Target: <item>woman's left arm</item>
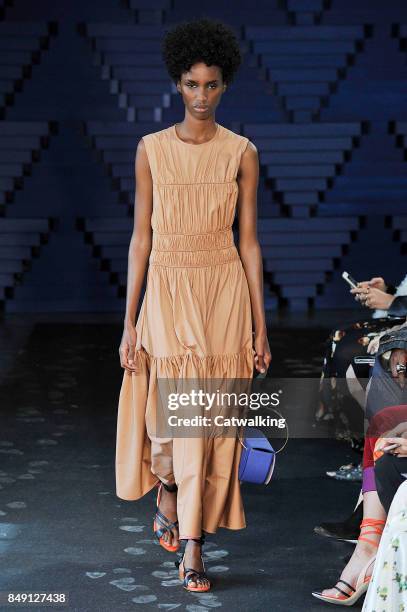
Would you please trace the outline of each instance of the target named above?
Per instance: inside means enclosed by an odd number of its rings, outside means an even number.
[[[242,156],[237,177],[239,187],[237,205],[239,225],[239,253],[246,276],[249,289],[254,327],[254,343],[256,367],[258,371],[263,372],[267,370],[272,359],[268,340],[264,306],[263,270],[261,250],[257,235],[257,194],[259,175],[259,163],[257,149],[250,140]]]

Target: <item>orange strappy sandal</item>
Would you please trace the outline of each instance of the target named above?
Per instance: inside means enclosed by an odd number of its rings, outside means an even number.
[[[161,499],[162,487],[163,487],[170,492],[177,492],[177,485],[167,485],[162,482],[160,482],[158,490],[156,503],[157,507],[156,514],[154,519],[153,528],[154,533],[158,540],[160,545],[166,550],[170,552],[177,552],[180,547],[179,540],[177,545],[170,545],[162,538],[163,534],[167,531],[173,535],[172,529],[178,526],[178,520],[171,522],[158,508]]]
[[[367,591],[371,576],[366,577],[366,573],[370,565],[376,560],[376,554],[370,558],[361,571],[354,586],[341,579],[336,582],[341,583],[351,590],[350,594],[335,585],[334,588],[338,591],[338,595],[334,597],[322,595],[322,592],[312,592],[313,596],[325,602],[346,606],[351,606]],[[371,534],[381,535],[385,524],[385,520],[366,518],[360,523],[360,528],[370,527],[374,530],[367,531],[359,536],[358,540],[367,542],[377,548],[380,544],[364,536]]]
[[[175,562],[176,567],[179,569],[179,579],[183,581],[183,588],[191,592],[206,592],[210,590],[211,584],[206,574],[203,558],[201,553],[201,558],[203,567],[203,571],[199,571],[192,568],[186,568],[184,563],[186,544],[185,545],[184,552],[181,560]],[[200,539],[191,538],[195,541],[203,545],[205,540],[205,535],[203,532]],[[199,584],[198,579],[206,579],[207,584]],[[192,582],[196,582],[197,586],[193,587],[189,585]],[[180,567],[181,563],[183,564],[183,568]]]

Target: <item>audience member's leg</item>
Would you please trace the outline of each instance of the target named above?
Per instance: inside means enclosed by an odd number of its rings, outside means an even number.
[[[342,572],[340,578],[333,588],[324,590],[320,593],[314,592],[315,596],[328,601],[334,599],[345,600],[353,594],[359,575],[366,566],[370,559],[373,559],[379,544],[386,517],[386,514],[380,502],[378,495],[376,491],[369,491],[364,493],[363,510],[363,522],[362,520],[359,539],[352,556]],[[373,560],[366,572],[366,576],[370,576],[373,569]]]
[[[407,548],[407,522],[405,518],[405,510],[407,506],[407,481],[404,481],[399,487],[391,504],[388,515],[385,529],[379,547],[372,576],[363,606],[363,612],[370,612],[375,609],[384,612],[391,612],[405,609],[407,586],[403,578],[407,573],[407,560],[405,552]],[[398,545],[393,545],[396,540]]]

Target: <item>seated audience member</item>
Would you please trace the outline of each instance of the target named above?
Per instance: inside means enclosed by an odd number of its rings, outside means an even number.
[[[341,330],[334,330],[329,337],[320,382],[320,402],[316,416],[317,420],[332,420],[335,424],[335,438],[349,441],[356,450],[362,451],[364,443],[361,429],[364,417],[359,398],[351,394],[357,383],[363,392],[363,381],[369,378],[370,365],[366,364],[354,364],[354,358],[368,356],[368,348],[374,338],[378,339],[389,328],[405,324],[407,316],[407,275],[398,287],[387,285],[383,279],[378,277],[359,283],[357,288],[350,290],[356,300],[373,311],[372,319],[361,321]],[[351,515],[342,522],[324,522],[314,528],[319,535],[354,541],[357,537],[362,516],[361,495]],[[348,383],[352,380],[351,389]],[[350,470],[356,471],[351,465]]]
[[[360,435],[360,425],[363,417],[358,403],[349,392],[346,380],[347,376],[358,379],[369,379],[369,364],[354,364],[354,357],[361,357],[366,356],[368,345],[373,337],[390,327],[405,322],[407,315],[407,275],[398,288],[386,284],[384,280],[378,277],[359,283],[357,288],[350,291],[358,302],[370,310],[375,311],[372,318],[357,322],[345,328],[332,331],[327,341],[327,349],[324,359],[320,382],[320,394],[319,405],[316,415],[317,421],[330,420],[334,423],[336,438],[349,441],[354,447],[363,449],[363,439]],[[375,315],[380,314],[379,319]]]
[[[394,467],[388,467],[393,459],[379,457],[376,470],[379,493],[376,489],[374,458],[383,453],[383,447],[388,446],[393,439],[400,440],[391,433],[399,433],[401,424],[407,422],[407,389],[405,385],[405,375],[407,360],[407,325],[401,328],[381,336],[377,351],[377,355],[367,394],[366,415],[369,421],[369,427],[365,441],[363,491],[363,519],[360,525],[360,533],[355,550],[335,586],[331,589],[313,593],[314,596],[326,602],[349,606],[356,602],[366,590],[370,579],[388,508],[388,502],[396,483],[400,484],[400,475],[395,474]],[[392,479],[392,483],[382,484],[386,479],[385,474]],[[398,447],[391,451],[396,455]]]

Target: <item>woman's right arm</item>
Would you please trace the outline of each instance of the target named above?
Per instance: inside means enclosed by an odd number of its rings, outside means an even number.
[[[151,229],[151,219],[153,199],[153,190],[152,177],[144,142],[141,138],[137,147],[135,159],[135,191],[134,214],[134,224],[128,252],[128,262],[126,304],[123,334],[119,350],[121,366],[130,371],[134,371],[134,355],[137,337],[135,328],[137,308],[145,275],[152,244]]]

